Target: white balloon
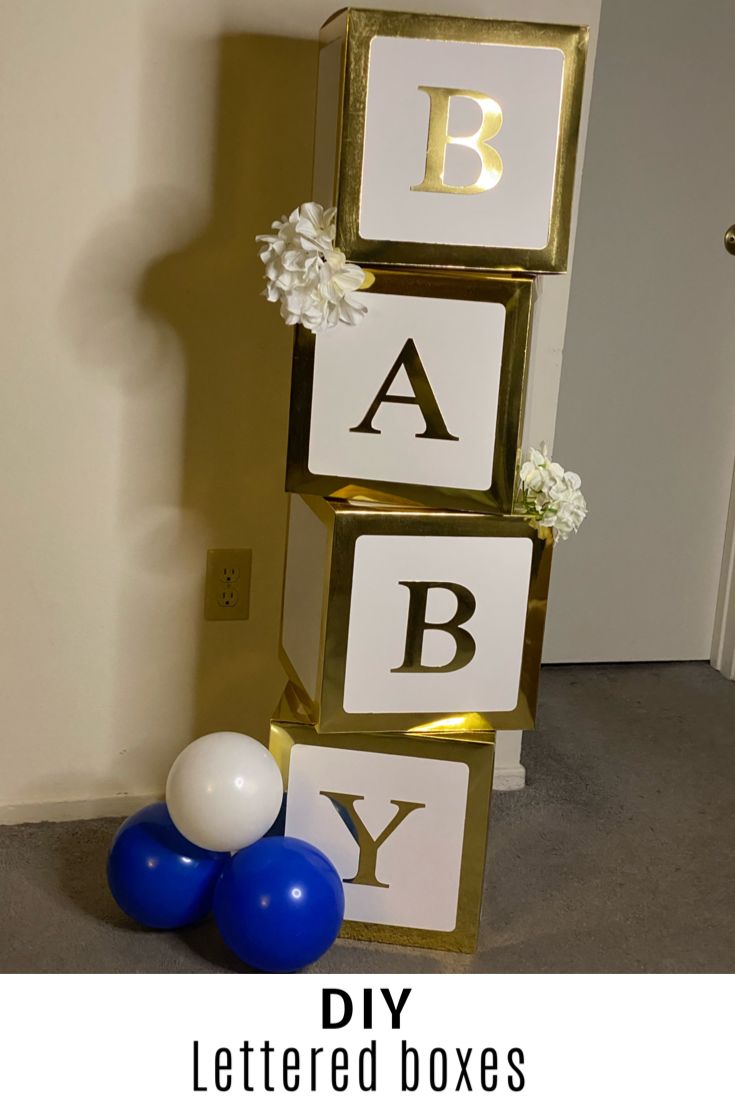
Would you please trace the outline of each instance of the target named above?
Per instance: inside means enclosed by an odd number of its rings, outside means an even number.
[[[237,851],[259,840],[273,824],[280,810],[283,794],[282,776],[276,761],[265,746],[249,736],[233,732],[216,732],[198,738],[180,753],[170,770],[166,786],[166,802],[173,822],[182,835],[197,846],[214,851]]]

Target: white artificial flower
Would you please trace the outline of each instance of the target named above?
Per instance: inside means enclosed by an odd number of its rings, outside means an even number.
[[[300,324],[315,333],[342,323],[356,325],[367,311],[365,306],[354,294],[364,283],[364,274],[361,268],[346,261],[345,254],[334,246],[336,209],[325,210],[319,203],[311,202],[301,205],[288,216],[271,224],[275,234],[260,235],[255,239],[265,244],[259,254],[265,266],[266,287],[264,293],[268,301],[279,302],[281,315],[288,325]]]
[[[573,471],[566,472],[561,465],[552,461],[544,444],[539,449],[531,448],[527,461],[523,463],[520,474],[523,508],[535,526],[549,528],[553,533],[555,541],[564,540],[577,531],[587,514],[587,505],[581,490],[581,478]]]

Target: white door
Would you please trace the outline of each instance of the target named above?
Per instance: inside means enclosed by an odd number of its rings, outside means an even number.
[[[578,536],[558,548],[554,563],[544,659],[551,662],[707,659],[710,655],[735,447],[735,257],[724,252],[723,233],[735,219],[735,149],[731,128],[735,106],[735,4],[730,0],[711,0],[699,8],[684,0],[616,0],[603,8],[578,223],[554,455],[581,473],[591,513]]]

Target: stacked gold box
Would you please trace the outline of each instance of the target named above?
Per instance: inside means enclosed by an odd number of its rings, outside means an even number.
[[[587,29],[348,9],[326,22],[321,37],[313,198],[336,211],[336,246],[365,272],[363,321],[316,333],[298,329],[294,349],[286,489],[291,493],[281,644],[289,684],[272,721],[270,742],[287,787],[286,831],[316,844],[335,862],[346,888],[345,936],[467,951],[475,948],[480,913],[496,731],[534,726],[552,547],[551,536],[515,514],[535,278],[566,269]]]

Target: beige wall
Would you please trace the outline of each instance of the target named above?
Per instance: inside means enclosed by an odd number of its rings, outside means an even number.
[[[2,208],[4,318],[0,405],[0,512],[3,524],[0,546],[0,819],[76,812],[66,801],[84,801],[83,812],[120,810],[161,790],[170,761],[188,740],[208,730],[231,727],[262,736],[284,680],[276,660],[285,516],[283,481],[291,336],[262,298],[254,235],[309,194],[316,47],[305,40],[338,5],[335,0],[6,0],[0,18],[4,57],[0,80],[3,114]],[[245,623],[204,623],[201,588],[207,547],[248,546],[254,550],[251,620]],[[385,0],[380,6],[531,19],[597,20],[599,0]],[[553,423],[568,286],[562,277],[541,313],[542,397],[530,402],[533,424]],[[517,740],[507,745],[517,766]]]
[[[193,18],[194,5],[66,1],[5,6],[2,100],[13,111],[3,145],[3,285],[8,311],[3,324],[0,593],[2,608],[0,805],[158,792],[174,754],[196,733],[230,727],[261,734],[283,683],[276,657],[285,510],[283,479],[291,335],[258,293],[261,277],[253,237],[309,193],[316,53],[314,43],[228,33]],[[205,623],[202,618],[202,579],[207,547],[248,546],[255,550],[251,618],[247,623]]]
[[[173,755],[194,735],[224,726],[262,734],[283,680],[276,659],[285,509],[283,484],[290,336],[262,299],[253,236],[309,193],[315,47],[309,42],[255,37],[253,32],[309,36],[337,0],[5,0],[0,17],[2,128],[3,355],[0,373],[0,807],[158,793]],[[706,657],[709,646],[735,440],[732,311],[735,262],[721,250],[722,231],[732,221],[731,48],[735,8],[729,0],[710,0],[705,18],[694,21],[688,0],[612,0],[605,8],[581,204],[557,446],[560,460],[582,470],[592,509],[584,530],[556,555],[546,656],[551,659]],[[248,623],[206,624],[201,615],[204,554],[212,545],[254,548],[252,615]],[[549,287],[553,317],[535,369],[537,388],[528,408],[535,436],[553,423],[568,282],[562,276]],[[583,0],[398,0],[381,6],[581,21]]]

